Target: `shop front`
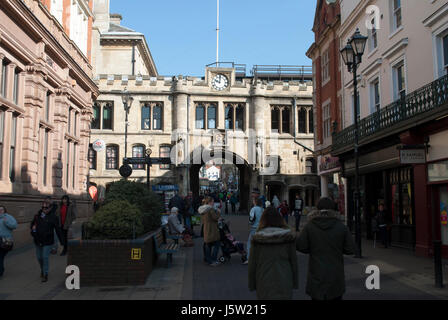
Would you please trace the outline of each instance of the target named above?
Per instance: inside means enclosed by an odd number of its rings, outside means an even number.
[[[388,227],[390,245],[400,247],[414,249],[416,241],[416,230],[414,189],[413,166],[408,164],[402,164],[400,161],[399,145],[393,145],[374,152],[361,155],[359,160],[361,216],[362,229],[368,239],[373,239],[372,219],[376,214],[380,204],[384,204],[387,213]],[[354,202],[353,195],[355,190],[354,177],[355,166],[353,158],[344,161],[344,172],[347,177],[347,193],[346,200],[349,205],[347,207],[347,223],[349,227],[353,227],[354,223]]]
[[[428,174],[428,183],[430,187],[432,214],[433,235],[433,240],[440,240],[442,243],[442,255],[444,258],[448,258],[448,184],[448,159],[430,163],[427,165]]]
[[[345,215],[346,210],[345,205],[345,185],[343,180],[340,174],[341,172],[341,166],[339,158],[328,155],[318,156],[318,174],[320,178],[321,190],[321,197],[328,197],[334,200],[337,204],[338,210],[341,215]]]

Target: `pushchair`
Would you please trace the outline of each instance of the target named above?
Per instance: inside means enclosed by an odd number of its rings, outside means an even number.
[[[219,219],[218,226],[220,234],[220,239],[221,245],[222,255],[219,259],[219,262],[224,263],[230,261],[232,253],[240,253],[242,262],[247,261],[247,253],[242,242],[237,241],[233,236],[230,231],[228,224],[223,219]]]

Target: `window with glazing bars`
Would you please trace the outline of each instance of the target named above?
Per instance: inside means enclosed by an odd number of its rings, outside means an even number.
[[[171,147],[169,146],[160,146],[159,152],[159,156],[165,158],[165,157],[168,158],[170,157]],[[161,164],[160,167],[160,169],[170,169],[170,165],[168,164]]]
[[[140,145],[136,146],[133,146],[132,151],[132,157],[143,158],[144,156],[145,147]],[[134,164],[133,163],[132,168],[137,170],[141,170],[145,169],[145,165],[143,164]]]
[[[93,148],[92,144],[89,145],[88,156],[89,164],[91,165],[88,167],[92,170],[96,170],[97,168],[97,153]]]
[[[116,146],[107,146],[106,149],[106,169],[109,170],[114,170],[118,169],[118,147]]]

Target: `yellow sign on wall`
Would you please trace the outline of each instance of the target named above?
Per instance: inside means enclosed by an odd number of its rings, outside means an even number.
[[[141,252],[141,248],[132,248],[131,253],[131,259],[134,260],[141,260],[142,253]]]

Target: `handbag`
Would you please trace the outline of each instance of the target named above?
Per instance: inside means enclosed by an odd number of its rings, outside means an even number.
[[[8,251],[12,250],[13,246],[13,240],[8,238],[3,237],[1,238],[0,247],[2,249]]]

